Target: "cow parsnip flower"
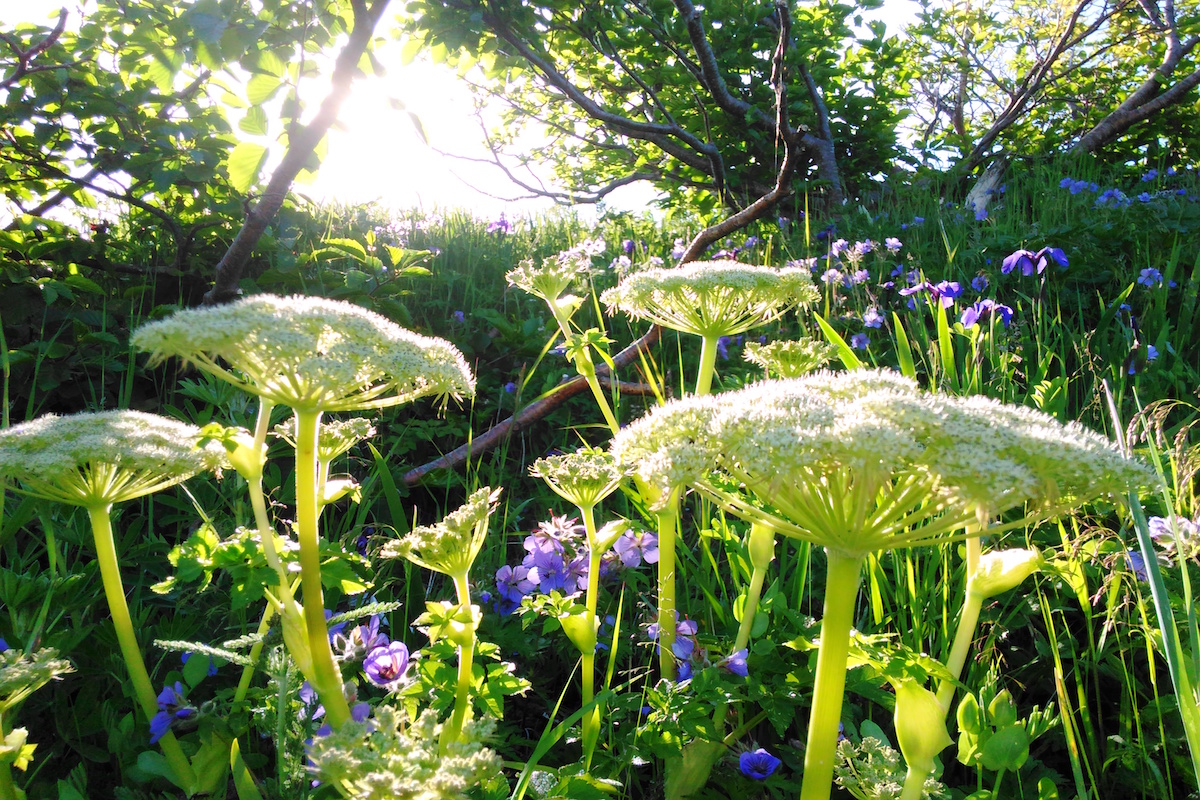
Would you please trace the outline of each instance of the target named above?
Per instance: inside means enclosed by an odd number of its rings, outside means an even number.
[[[216,442],[197,448],[200,433],[197,427],[153,414],[128,410],[81,413],[67,416],[47,415],[0,432],[0,477],[17,481],[16,491],[71,505],[100,507],[129,500],[175,485],[198,473],[220,467],[225,461],[223,448]]]
[[[833,345],[810,338],[806,337],[795,341],[778,341],[767,344],[760,344],[756,342],[747,342],[743,354],[745,360],[762,368],[766,377],[787,378],[801,377],[817,370],[832,360],[836,354],[836,349]]]
[[[131,339],[136,348],[150,352],[152,365],[173,355],[272,403],[312,412],[334,412],[393,406],[425,396],[447,397],[473,394],[475,381],[461,353],[451,343],[405,330],[381,316],[350,303],[313,297],[257,295],[223,306],[183,310],[137,329]]]
[[[585,447],[572,453],[556,455],[538,459],[530,469],[531,475],[542,478],[558,495],[577,506],[592,508],[615,490],[628,473],[619,466],[607,450]]]
[[[637,319],[645,319],[668,328],[705,337],[733,336],[771,321],[792,308],[815,301],[818,296],[807,270],[748,265],[730,261],[694,261],[680,267],[648,269],[629,275],[616,286],[604,292],[601,297],[611,312],[619,310]]]
[[[392,558],[403,557],[425,568],[445,574],[465,584],[467,573],[481,549],[487,533],[489,515],[495,510],[500,492],[489,487],[482,487],[471,494],[464,504],[434,525],[416,527],[402,538],[384,545],[381,556]],[[470,602],[464,598],[463,603]]]
[[[893,372],[860,370],[844,373],[819,373],[805,378],[764,382],[711,398],[686,398],[657,409],[625,429],[613,442],[614,456],[663,490],[686,484],[706,492],[733,513],[772,524],[778,531],[853,555],[941,540],[972,518],[979,506],[994,514],[1028,503],[1030,518],[1045,516],[1150,480],[1147,468],[1120,455],[1106,439],[1075,424],[1065,425],[1042,413],[981,398],[944,397],[920,391],[914,383]]]
[[[369,419],[360,417],[341,420],[322,420],[318,434],[317,455],[318,461],[327,464],[348,451],[359,442],[375,435],[375,428]],[[295,447],[297,421],[294,417],[286,422],[275,426],[274,431],[276,435]]]

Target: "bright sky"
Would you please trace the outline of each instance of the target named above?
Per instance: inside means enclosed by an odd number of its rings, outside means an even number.
[[[494,168],[441,155],[422,142],[407,111],[419,117],[429,142],[438,149],[456,155],[480,158],[487,156],[469,88],[448,69],[421,62],[401,65],[398,46],[384,48],[376,54],[387,69],[386,77],[358,80],[342,108],[342,130],[331,131],[328,152],[314,184],[295,188],[317,199],[334,199],[349,203],[379,202],[393,208],[467,207],[482,217],[493,218],[503,211],[514,217],[552,206],[549,201],[525,200],[515,204],[506,200],[526,194]],[[20,21],[44,22],[55,18],[58,8],[66,5],[75,16],[79,0],[24,0],[19,4],[6,0],[0,15],[0,29]],[[916,14],[916,0],[887,0],[884,9],[867,16],[885,20],[892,31],[897,31]],[[612,193],[609,205],[634,211],[644,207],[654,194],[643,187],[632,186]],[[395,110],[386,99],[401,100],[406,110]],[[485,116],[495,118],[495,113],[485,109]],[[309,102],[315,105],[318,99],[314,94]]]

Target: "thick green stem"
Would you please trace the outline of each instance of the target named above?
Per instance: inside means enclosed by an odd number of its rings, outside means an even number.
[[[442,733],[439,749],[442,755],[446,754],[449,744],[460,739],[463,727],[469,717],[470,707],[470,691],[472,683],[472,677],[474,642],[473,632],[467,641],[459,646],[459,659],[454,710]]]
[[[678,490],[672,492],[666,506],[656,514],[658,526],[657,532],[659,549],[658,576],[658,611],[657,622],[659,629],[659,659],[661,676],[673,681],[676,676],[675,660],[672,649],[676,636],[675,547],[678,518]]]
[[[321,412],[295,410],[297,426],[295,472],[298,540],[304,615],[307,630],[313,674],[308,677],[326,710],[328,722],[335,730],[350,719],[350,708],[344,695],[341,673],[334,659],[325,618],[319,546],[317,479],[317,445]]]
[[[735,653],[743,649],[747,648],[753,623],[761,596],[762,589],[767,569],[755,567],[752,572],[751,581],[746,601],[743,607],[743,615],[733,649]]]
[[[910,765],[907,770],[904,785],[899,800],[922,800],[924,793],[924,786],[925,782],[930,775],[930,771],[919,769]]]
[[[91,524],[104,591],[118,641],[138,701],[148,722],[158,713],[157,695],[143,660],[127,605],[119,569],[110,516],[111,504],[87,507]],[[172,732],[168,730],[159,740],[160,747],[175,777],[177,784],[190,794],[197,781],[189,762]]]
[[[274,528],[268,516],[262,484],[262,470],[261,465],[254,476],[246,476],[251,504],[255,515],[255,523],[259,533],[266,561],[277,574],[281,587],[286,587],[286,574],[275,546],[274,535]],[[254,439],[256,453],[264,452],[266,438],[269,427],[273,404],[268,401],[260,399]]]
[[[577,371],[584,376],[607,424],[614,435],[619,432],[620,426],[609,404],[608,399],[603,390],[596,375],[595,367],[589,355],[576,359]]]
[[[841,710],[846,677],[850,637],[864,556],[846,554],[827,549],[828,563],[822,625],[805,759],[805,765],[800,800],[828,800],[831,793]]]
[[[982,605],[982,597],[972,591],[972,581],[980,559],[982,547],[979,537],[972,537],[966,541],[966,559],[967,580],[963,607],[955,636],[946,665],[952,677],[957,680],[961,677],[975,632]],[[939,686],[937,696],[938,701],[945,713],[949,713],[956,689],[954,681],[944,679]]]
[[[598,585],[602,554],[599,548],[594,517],[594,506],[579,506],[584,523],[589,547],[588,584],[585,600],[586,613],[585,618],[590,630],[595,631],[597,626]],[[594,750],[599,738],[599,726],[601,709],[598,704],[595,709],[585,714],[582,721],[583,750],[585,759],[585,769],[589,769]],[[585,707],[592,703],[594,696],[595,672],[595,650],[594,645],[591,651],[582,653],[581,677],[582,685],[582,705]]]
[[[9,763],[2,763],[0,766],[0,800],[23,800],[25,794],[17,789],[12,778],[11,769]]]
[[[695,395],[700,396],[710,394],[711,386],[715,371],[715,364],[717,356],[719,337],[706,335],[702,339],[702,347],[696,385]]]

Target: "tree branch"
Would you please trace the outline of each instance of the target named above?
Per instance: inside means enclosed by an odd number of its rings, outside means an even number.
[[[272,175],[259,200],[250,211],[242,227],[217,266],[213,287],[204,295],[204,304],[215,305],[230,301],[240,294],[238,285],[253,249],[282,205],[295,178],[305,166],[309,157],[337,119],[337,114],[358,72],[357,64],[369,45],[374,31],[388,0],[379,0],[369,6],[362,0],[353,0],[354,25],[347,42],[337,57],[331,81],[331,88],[312,120],[294,131],[282,160]]]

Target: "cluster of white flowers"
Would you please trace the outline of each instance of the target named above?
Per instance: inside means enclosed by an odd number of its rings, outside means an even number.
[[[552,304],[556,303],[567,290],[585,282],[595,271],[592,261],[593,257],[602,254],[606,243],[601,239],[586,239],[578,244],[551,257],[544,258],[539,267],[531,260],[524,260],[515,268],[506,273],[506,278],[509,283]]]
[[[815,301],[818,297],[808,270],[786,267],[781,269],[743,264],[735,261],[698,261],[674,268],[644,270],[627,276],[618,285],[604,292],[601,297],[611,313],[620,310],[637,319],[645,319],[671,329],[707,337],[736,335],[773,320],[792,308]]]
[[[20,481],[20,490],[43,498],[74,505],[90,505],[116,503],[148,494],[178,483],[199,472],[215,469],[224,464],[224,449],[215,441],[202,448],[196,446],[200,433],[197,427],[153,414],[126,410],[74,414],[67,416],[47,415],[0,432],[0,478]]]
[[[442,728],[434,711],[426,711],[409,724],[403,711],[382,704],[374,710],[373,719],[348,723],[327,735],[314,737],[308,755],[322,781],[336,788],[343,796],[355,800],[467,800],[477,788],[486,785],[500,777],[501,761],[498,755],[480,743],[491,734],[492,722],[467,723],[459,740],[449,743],[444,752],[439,750],[438,741]]]
[[[782,378],[795,378],[808,374],[823,366],[835,357],[837,351],[833,345],[807,337],[794,341],[778,341],[767,344],[747,341],[743,355],[744,359],[762,368],[767,376]]]
[[[474,379],[460,351],[445,340],[415,334],[374,313],[350,303],[319,298],[255,295],[225,306],[181,310],[167,318],[141,327],[130,337],[135,347],[150,353],[154,364],[174,355],[267,400],[305,411],[344,411],[391,406],[429,395],[444,397],[474,393]],[[218,360],[227,363],[235,372],[228,371]]]
[[[433,525],[416,527],[398,541],[389,542],[382,548],[381,555],[387,558],[405,558],[425,568],[454,577],[465,576],[479,553],[486,537],[488,520],[498,501],[500,490],[493,491],[490,487],[482,487],[471,494],[463,505],[449,514],[440,522]]]
[[[318,436],[317,456],[319,461],[326,464],[348,451],[358,442],[375,435],[375,428],[369,419],[359,417],[342,420],[323,420],[320,426]],[[296,423],[295,417],[275,427],[274,433],[295,447]]]
[[[862,370],[843,373],[821,372],[805,378],[761,382],[744,389],[707,398],[685,398],[662,407],[624,429],[612,442],[615,458],[664,491],[687,484],[714,496],[733,512],[755,516],[766,503],[774,507],[780,531],[854,554],[933,541],[971,518],[979,507],[992,514],[1030,503],[1030,514],[1050,513],[1151,481],[1147,467],[1121,456],[1106,439],[1077,425],[1064,425],[1042,413],[981,398],[962,398],[929,394],[895,372]],[[745,490],[729,492],[729,481]]]
[[[607,451],[593,448],[582,448],[573,453],[556,455],[538,459],[529,470],[532,476],[543,478],[554,491],[569,502],[582,507],[592,507],[614,491],[627,474]]]

